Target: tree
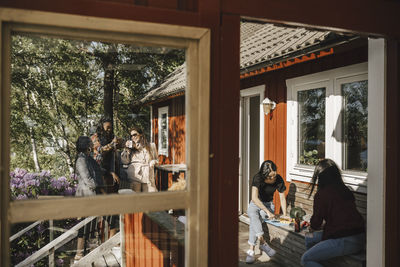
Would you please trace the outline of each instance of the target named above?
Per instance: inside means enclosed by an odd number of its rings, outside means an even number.
[[[184,62],[184,50],[165,48],[139,47],[134,45],[63,39],[46,36],[17,34],[12,36],[11,63],[12,76],[11,81],[11,168],[18,167],[38,171],[42,169],[52,170],[57,176],[73,171],[75,148],[75,142],[80,135],[89,135],[94,124],[102,116],[106,115],[115,119],[116,136],[126,136],[131,125],[138,125],[148,131],[150,122],[148,108],[135,105],[151,87],[161,82],[163,78]]]

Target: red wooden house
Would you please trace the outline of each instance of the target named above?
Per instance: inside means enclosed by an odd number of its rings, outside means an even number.
[[[141,21],[172,25],[204,27],[210,29],[210,77],[210,106],[204,108],[210,112],[209,144],[203,144],[209,147],[209,184],[207,229],[204,233],[208,242],[208,247],[202,255],[208,266],[237,266],[237,236],[238,182],[239,148],[237,144],[239,137],[239,90],[265,84],[264,96],[276,102],[277,106],[264,120],[265,135],[263,149],[265,158],[270,158],[278,162],[280,174],[289,173],[287,148],[284,141],[288,133],[289,113],[288,92],[270,86],[274,85],[284,87],[286,80],[295,88],[302,87],[295,82],[307,80],[295,79],[311,74],[365,62],[372,62],[372,66],[381,71],[368,70],[370,75],[380,81],[374,84],[381,89],[372,95],[376,102],[373,114],[379,127],[374,127],[372,134],[379,142],[369,140],[370,149],[379,158],[380,172],[374,172],[369,161],[368,172],[372,174],[368,179],[368,241],[367,266],[399,266],[400,261],[399,250],[400,237],[398,229],[400,214],[398,207],[400,185],[399,178],[399,107],[400,23],[398,16],[400,5],[397,1],[342,1],[329,2],[310,0],[303,1],[225,0],[164,0],[72,0],[48,1],[5,0],[0,2],[2,15],[6,14],[3,8],[26,9],[32,14],[36,11],[46,11],[54,15],[51,20],[41,22],[46,25],[70,28],[78,35],[80,29],[84,28],[95,18],[111,19],[104,28],[105,39],[107,35],[106,29],[120,21]],[[236,79],[239,75],[240,17],[254,17],[261,20],[284,23],[288,25],[307,26],[312,25],[323,30],[338,29],[343,32],[363,34],[367,36],[384,38],[381,43],[368,40],[368,53],[366,45],[342,46],[333,47],[333,55],[318,57],[317,53],[312,59],[298,64],[291,64],[309,57],[298,57],[287,63],[287,75],[282,70],[269,71],[263,67],[254,71],[261,74],[248,78]],[[86,213],[76,208],[82,205],[74,200],[61,200],[41,201],[36,204],[26,202],[22,204],[10,202],[7,193],[7,178],[9,151],[9,117],[8,90],[1,90],[1,168],[2,172],[0,213],[1,217],[1,266],[9,266],[9,225],[23,221],[40,219],[35,215],[41,212],[41,219],[88,216],[98,214],[122,213],[142,211],[154,206],[145,204],[141,210],[134,203],[130,207],[122,200],[119,206],[112,206],[109,202],[115,202],[114,195],[84,202]],[[67,26],[56,24],[57,18],[66,14],[82,16],[87,20],[74,28],[72,19]],[[7,68],[2,73],[2,83],[7,82]],[[7,55],[2,55],[2,65],[9,64]],[[301,175],[294,176],[286,175],[286,179],[300,179]],[[192,241],[187,251],[194,252]],[[2,26],[2,32],[5,37],[8,33]],[[52,34],[60,34],[58,27]],[[123,200],[135,197],[122,196]],[[278,144],[269,140],[281,140]],[[139,197],[148,201],[148,196]],[[27,19],[21,16],[17,21]],[[84,39],[89,35],[78,36]],[[30,28],[36,30],[37,25]]]
[[[345,181],[355,192],[361,213],[366,217],[367,135],[368,102],[367,63],[367,39],[353,35],[309,29],[244,21],[241,25],[241,66],[240,117],[239,150],[240,163],[239,170],[239,212],[241,221],[248,222],[246,212],[250,200],[252,179],[263,160],[271,159],[278,165],[278,171],[287,182],[289,209],[294,206],[303,208],[307,213],[312,214],[312,199],[308,199],[306,185],[311,179],[314,161],[326,157],[332,158],[342,167]],[[184,96],[186,87],[185,80],[185,64],[165,78],[163,83],[153,89],[142,99],[142,103],[151,105],[152,138],[158,146],[160,156],[160,163],[185,163],[185,105]],[[274,105],[274,109],[265,115],[263,107],[265,101]],[[161,138],[160,133],[167,128],[167,138]],[[359,119],[359,124],[355,125],[350,122],[355,118]],[[279,208],[279,198],[275,197],[275,206]],[[163,141],[165,145],[169,150],[163,150]],[[295,265],[300,260],[295,257]],[[358,109],[351,108],[358,104]]]

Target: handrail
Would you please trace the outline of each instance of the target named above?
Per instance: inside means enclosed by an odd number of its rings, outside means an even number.
[[[72,265],[71,267],[90,266],[91,266],[93,262],[97,259],[99,255],[103,255],[110,251],[114,247],[119,244],[120,244],[120,232],[119,232],[99,246],[84,257],[77,262]]]
[[[93,217],[89,217],[79,223],[57,238],[27,258],[23,261],[17,264],[16,267],[29,266],[30,266],[45,257],[50,254],[52,250],[55,250],[59,248],[77,236],[78,232],[78,230],[96,218],[94,215]]]
[[[25,228],[21,230],[20,231],[9,238],[9,242],[12,242],[13,241],[36,226],[37,225],[43,221],[37,221],[33,223]]]

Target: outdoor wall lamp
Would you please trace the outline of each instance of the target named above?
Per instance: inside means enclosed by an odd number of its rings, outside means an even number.
[[[265,98],[262,103],[263,107],[263,112],[264,110],[265,115],[268,115],[269,112],[275,109],[276,105],[276,103],[268,98]]]

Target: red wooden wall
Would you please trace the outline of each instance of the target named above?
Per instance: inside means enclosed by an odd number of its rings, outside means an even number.
[[[313,0],[298,1],[286,0],[275,1],[259,0],[154,0],[35,0],[0,0],[0,6],[103,17],[164,23],[181,25],[206,27],[211,29],[211,101],[210,116],[211,120],[210,139],[209,240],[209,267],[238,266],[237,237],[238,225],[236,219],[238,207],[238,183],[237,179],[238,167],[238,148],[237,144],[238,140],[239,124],[237,119],[239,115],[239,81],[231,77],[239,77],[239,20],[241,15],[272,20],[278,22],[286,22],[335,28],[358,32],[379,34],[391,38],[391,45],[388,51],[388,75],[391,79],[387,93],[387,110],[388,118],[394,122],[388,126],[387,143],[388,149],[386,154],[388,174],[386,184],[386,208],[392,207],[391,212],[386,214],[387,232],[385,243],[387,248],[385,258],[387,266],[400,266],[399,247],[400,243],[398,227],[400,218],[399,199],[398,195],[400,174],[398,153],[399,149],[397,138],[400,134],[398,120],[400,116],[399,105],[400,92],[399,73],[399,46],[400,32],[400,21],[398,17],[400,6],[399,0],[383,1],[379,0],[359,1],[338,0],[328,6],[325,1]],[[1,240],[1,247],[7,247],[8,240]],[[1,262],[5,262],[8,255],[1,255]],[[7,214],[2,211],[1,218],[7,218]]]
[[[286,94],[287,96],[286,80],[292,78],[323,71],[348,65],[364,62],[368,60],[368,54],[367,41],[365,40],[364,44],[360,43],[362,46],[343,51],[343,49],[336,49],[340,51],[336,53],[334,48],[334,54],[317,59],[293,65],[289,67],[280,69],[262,74],[241,79],[241,90],[255,86],[264,84],[266,89],[265,96],[269,98],[277,103],[276,109],[269,113],[265,118],[264,131],[265,135],[264,148],[264,154],[265,160],[272,160],[277,164],[278,172],[286,181],[286,120],[287,116],[286,111]],[[274,200],[276,208],[276,212],[279,213],[280,201],[277,192]],[[287,182],[287,188],[290,186]]]
[[[159,164],[182,164],[186,163],[186,153],[185,149],[186,145],[186,131],[185,102],[185,95],[169,99],[165,101],[153,104],[153,115],[152,119],[153,135],[153,139],[156,144],[158,149],[158,108],[168,106],[168,145],[169,149],[168,153],[168,157],[163,155],[159,155]]]
[[[126,264],[127,267],[158,267],[175,267],[184,266],[184,246],[179,244],[177,240],[173,238],[170,234],[153,221],[144,213],[137,213],[135,214],[126,214],[124,219]]]

